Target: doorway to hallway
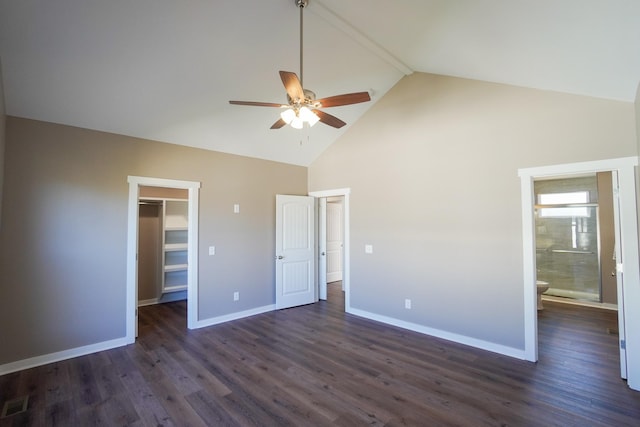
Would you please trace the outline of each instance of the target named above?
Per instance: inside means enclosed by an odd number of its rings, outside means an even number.
[[[317,198],[318,214],[318,270],[317,279],[319,295],[319,299],[326,300],[330,297],[328,290],[328,283],[339,283],[344,296],[343,308],[346,313],[351,311],[350,299],[350,225],[349,221],[350,211],[350,188],[310,192],[309,195]],[[329,227],[333,228],[334,233],[337,229],[341,234],[341,251],[334,252],[333,257],[338,257],[339,269],[341,266],[341,280],[333,282],[328,280],[327,254],[328,232]],[[340,202],[340,216],[329,219],[327,206],[334,202]],[[333,237],[332,240],[340,240]]]

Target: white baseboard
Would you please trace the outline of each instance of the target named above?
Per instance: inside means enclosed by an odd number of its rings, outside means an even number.
[[[506,346],[457,334],[428,327],[410,322],[376,314],[359,309],[349,308],[348,313],[372,320],[398,327],[427,335],[466,345],[488,351],[519,359],[525,360],[525,350]]]
[[[247,310],[241,312],[231,313],[227,315],[220,316],[197,321],[194,329],[201,328],[227,322],[268,312],[275,310],[275,304],[259,307],[253,309]]]
[[[140,307],[158,304],[159,301],[158,298],[151,298],[153,299],[139,300],[138,301],[137,306]]]
[[[173,302],[187,299],[187,291],[178,291],[180,292],[163,293],[160,297],[142,300],[138,300],[137,305],[139,307],[158,304],[163,303]]]
[[[5,364],[0,366],[0,376],[10,373],[43,365],[73,358],[126,345],[132,343],[123,338],[119,338],[112,340],[98,343],[62,351],[34,357]]]

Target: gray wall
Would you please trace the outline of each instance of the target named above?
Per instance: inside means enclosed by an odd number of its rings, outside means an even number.
[[[301,167],[143,140],[8,116],[7,123],[4,227],[0,231],[0,325],[12,325],[2,329],[1,364],[118,338],[125,337],[125,312],[128,175],[148,176],[201,182],[199,252],[200,320],[274,304],[275,194],[307,194],[307,169]],[[207,246],[216,244],[216,256],[208,256]],[[232,302],[233,290],[241,292],[240,302]],[[233,203],[241,204],[241,214],[233,214]]]
[[[404,78],[380,100],[309,168],[309,191],[351,187],[351,303],[354,308],[436,329],[518,349],[524,349],[522,235],[519,168],[630,156],[638,153],[633,104],[428,74],[416,73]],[[412,310],[404,309],[404,298],[412,298]],[[373,254],[364,254],[364,244],[373,244]]]

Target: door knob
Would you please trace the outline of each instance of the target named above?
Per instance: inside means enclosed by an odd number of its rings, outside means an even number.
[[[325,252],[321,252],[321,255],[324,256],[326,255]]]
[[[281,255],[278,255],[277,258],[279,260],[283,259],[285,257]]]

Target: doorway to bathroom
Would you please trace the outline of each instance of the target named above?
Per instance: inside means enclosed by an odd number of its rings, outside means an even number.
[[[523,256],[524,316],[525,360],[538,361],[537,289],[536,284],[537,271],[536,254],[536,227],[535,214],[536,200],[534,192],[535,181],[582,176],[599,172],[611,172],[614,198],[614,223],[615,241],[618,318],[620,365],[620,376],[627,379],[628,387],[640,391],[640,312],[628,308],[640,303],[640,270],[638,248],[638,236],[636,184],[635,171],[638,164],[638,157],[623,158],[520,169],[518,173],[521,185]]]
[[[549,288],[543,295],[543,299],[555,299],[561,301],[574,301],[581,304],[593,304],[603,308],[617,309],[617,294],[614,215],[612,173],[608,171],[569,177],[538,179],[534,181],[536,262],[536,279]]]

